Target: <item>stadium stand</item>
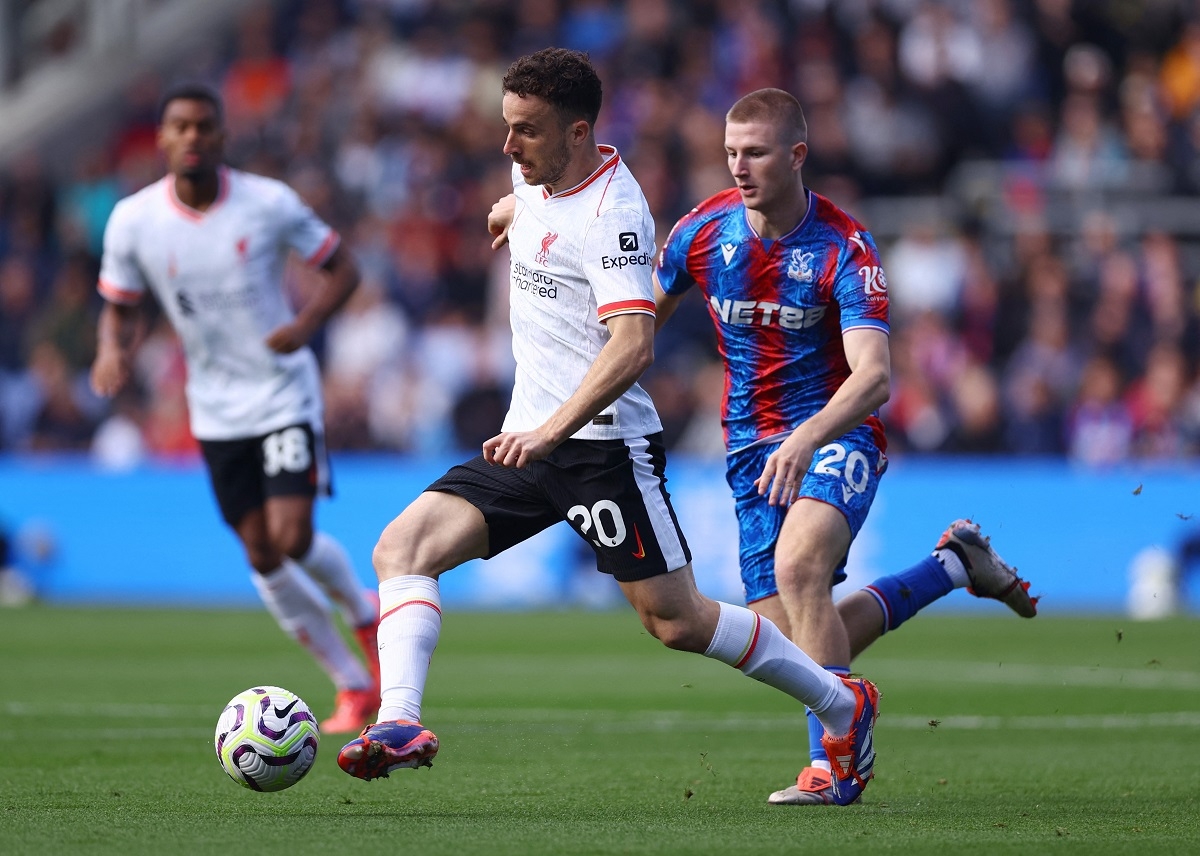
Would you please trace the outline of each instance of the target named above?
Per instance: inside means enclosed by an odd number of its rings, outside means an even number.
[[[365,276],[362,290],[315,344],[326,369],[329,437],[334,448],[429,453],[475,444],[500,422],[510,379],[504,255],[490,251],[483,219],[510,179],[499,116],[500,78],[511,57],[552,43],[590,51],[608,87],[599,136],[619,148],[646,191],[661,236],[697,200],[729,184],[721,141],[722,114],[738,95],[763,85],[787,88],[806,106],[812,147],[806,182],[862,218],[881,246],[893,302],[894,393],[884,412],[892,451],[1065,456],[1090,464],[1193,455],[1200,446],[1200,205],[1200,10],[1180,0],[1109,4],[1048,0],[758,0],[746,3],[594,0],[460,0],[292,0],[196,4],[212,13],[183,26],[177,14],[187,0],[130,0],[124,3],[1,0],[0,82],[7,127],[0,138],[0,451],[92,450],[108,458],[192,454],[182,399],[182,363],[170,331],[157,327],[139,356],[136,391],[110,404],[93,399],[85,382],[98,299],[92,290],[104,224],[115,200],[160,176],[153,138],[157,94],[179,78],[199,78],[220,87],[228,106],[231,162],[288,181],[350,242]],[[722,455],[715,413],[712,340],[703,306],[696,300],[664,329],[648,382],[673,447],[696,455]],[[87,17],[101,6],[123,10],[124,19]],[[290,283],[299,295],[311,284],[297,268]],[[59,93],[33,109],[29,92]],[[78,80],[87,101],[65,95]]]

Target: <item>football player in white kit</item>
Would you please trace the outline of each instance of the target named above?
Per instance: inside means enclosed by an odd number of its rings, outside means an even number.
[[[285,183],[224,167],[222,109],[218,96],[205,86],[185,85],[169,91],[163,99],[157,140],[169,168],[166,177],[118,202],[106,227],[99,285],[106,302],[100,317],[98,350],[91,376],[96,393],[112,397],[127,383],[138,338],[141,300],[150,289],[182,340],[188,371],[186,388],[192,433],[199,440],[222,516],[242,541],[259,595],[280,626],[309,650],[337,687],[334,713],[319,726],[326,732],[355,732],[369,722],[378,706],[377,597],[359,583],[344,547],[330,535],[313,529],[314,496],[329,493],[328,464],[323,443],[323,408],[318,367],[307,340],[352,293],[359,279],[357,268],[334,230],[319,219]],[[294,251],[323,273],[323,287],[294,315],[283,292],[282,277],[288,254]],[[347,646],[334,623],[329,598],[343,610],[367,656],[366,666]]]
[[[585,54],[550,47],[515,61],[504,77],[502,111],[508,132],[503,151],[512,158],[516,209],[505,236],[511,247],[510,315],[517,369],[512,402],[500,434],[484,442],[481,455],[446,472],[385,528],[373,554],[382,606],[379,632],[382,696],[379,720],[341,750],[337,761],[347,773],[369,781],[398,768],[429,765],[439,748],[436,736],[421,723],[421,705],[430,661],[440,633],[439,575],[468,560],[491,557],[564,519],[594,548],[599,570],[613,575],[649,632],[671,648],[705,654],[789,694],[813,710],[829,731],[829,752],[843,759],[849,772],[839,791],[839,801],[853,802],[871,776],[874,759],[872,734],[879,696],[869,681],[837,677],[812,661],[768,620],[745,608],[710,600],[697,590],[690,564],[691,556],[666,492],[660,421],[652,403],[636,381],[653,360],[654,300],[651,271],[655,254],[653,221],[640,188],[614,148],[597,144],[593,131],[601,103],[601,83]],[[797,728],[806,727],[798,707]]]

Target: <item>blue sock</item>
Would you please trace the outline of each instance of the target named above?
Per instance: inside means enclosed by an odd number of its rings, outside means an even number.
[[[934,556],[930,555],[914,566],[898,574],[881,577],[863,589],[875,598],[884,612],[884,632],[895,629],[912,617],[921,609],[939,599],[953,590],[953,582],[939,560]]]
[[[810,761],[829,763],[821,742],[821,739],[825,732],[823,726],[811,710],[807,710],[807,720],[810,750]],[[824,666],[826,670],[836,674],[845,676],[851,672],[848,666]]]

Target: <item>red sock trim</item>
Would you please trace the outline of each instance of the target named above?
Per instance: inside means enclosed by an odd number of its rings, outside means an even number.
[[[741,658],[734,664],[734,668],[740,670],[750,658],[754,652],[760,635],[761,622],[761,618],[757,613],[753,613],[754,619],[754,626],[751,638],[745,652]]]
[[[418,599],[403,602],[383,613],[380,618],[381,621],[389,617],[405,607],[417,605],[431,608],[441,615],[441,611],[437,604],[427,600]]]

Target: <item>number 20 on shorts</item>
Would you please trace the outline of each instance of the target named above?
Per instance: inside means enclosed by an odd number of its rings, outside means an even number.
[[[868,485],[871,472],[871,466],[865,454],[858,450],[853,450],[848,453],[844,445],[840,443],[830,443],[820,448],[816,454],[818,459],[812,470],[816,473],[843,479],[845,483],[842,488],[844,501],[848,501],[851,495],[849,491],[859,494],[863,493]]]
[[[571,507],[567,513],[567,518],[573,523],[578,522],[579,531],[586,536],[594,530],[595,538],[591,539],[596,546],[614,547],[625,541],[627,530],[619,506],[611,500],[604,499],[596,502],[589,508],[581,504]]]

